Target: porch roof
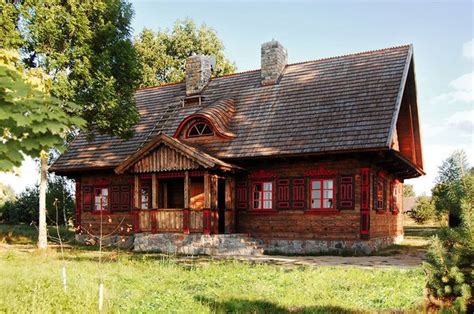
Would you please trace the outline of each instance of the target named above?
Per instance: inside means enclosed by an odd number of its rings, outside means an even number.
[[[129,171],[136,173],[158,172],[197,169],[201,168],[208,169],[220,169],[226,171],[242,170],[243,168],[237,166],[220,160],[196,148],[185,144],[178,140],[163,133],[160,133],[149,141],[142,147],[130,156],[115,168],[115,173],[120,174]]]

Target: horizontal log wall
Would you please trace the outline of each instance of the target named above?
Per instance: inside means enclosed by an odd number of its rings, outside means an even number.
[[[254,237],[265,240],[276,239],[286,239],[295,240],[304,239],[308,240],[312,239],[319,240],[354,240],[359,239],[359,229],[360,213],[345,213],[322,215],[316,215],[306,214],[301,211],[292,212],[288,211],[281,211],[275,214],[257,215],[253,215],[249,213],[239,212],[237,219],[237,226],[238,232],[247,233]]]

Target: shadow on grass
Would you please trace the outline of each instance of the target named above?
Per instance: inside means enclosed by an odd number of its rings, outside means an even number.
[[[275,313],[279,314],[292,313],[339,313],[343,314],[356,313],[360,313],[360,312],[348,310],[337,306],[306,306],[287,308],[281,306],[271,302],[262,300],[231,299],[224,301],[219,301],[203,296],[196,296],[195,299],[205,306],[208,306],[213,313]]]

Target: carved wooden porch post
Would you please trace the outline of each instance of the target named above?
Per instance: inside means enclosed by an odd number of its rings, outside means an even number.
[[[158,207],[158,182],[157,178],[156,173],[153,173],[152,176],[152,207],[153,209],[157,209]]]
[[[133,202],[133,206],[136,213],[135,218],[135,228],[136,232],[140,232],[140,216],[139,212],[140,206],[139,207],[140,201],[140,180],[139,175],[135,175],[134,177]]]
[[[189,227],[190,221],[190,208],[189,210],[190,204],[190,187],[189,172],[185,170],[184,179],[184,199],[183,220],[183,233],[185,234],[189,234],[190,230],[190,225]]]
[[[210,176],[208,172],[209,171],[205,171],[204,176],[204,199],[203,220],[203,233],[206,234],[210,234],[211,229],[210,220],[211,195],[211,191]]]
[[[228,228],[226,228],[226,232],[230,233],[234,233],[235,231],[235,195],[234,191],[235,187],[235,178],[233,177],[227,177],[225,181],[225,204],[226,214],[228,214],[225,221]],[[229,218],[229,222],[228,223],[227,218]]]

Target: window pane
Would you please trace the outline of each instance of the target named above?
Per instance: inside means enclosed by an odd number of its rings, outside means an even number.
[[[312,199],[312,202],[311,207],[314,208],[321,208],[321,200],[319,199]]]
[[[264,209],[271,209],[272,207],[272,202],[270,201],[265,201],[264,204]]]
[[[254,191],[261,191],[262,189],[262,185],[260,183],[256,183],[254,186]]]
[[[325,200],[327,198],[332,198],[333,196],[333,191],[331,190],[324,190],[324,196]]]
[[[321,187],[321,182],[319,181],[312,181],[312,189],[320,189]]]
[[[321,190],[314,190],[312,191],[311,192],[311,196],[314,200],[316,198],[321,198]]]
[[[256,200],[255,202],[254,200],[253,208],[255,209],[259,209],[260,207],[260,202]]]
[[[267,191],[271,191],[272,189],[272,182],[265,182],[264,185],[264,190]]]
[[[333,180],[324,180],[324,189],[332,189],[333,187]]]
[[[264,192],[264,199],[267,200],[271,200],[272,198],[272,192]]]
[[[97,210],[101,210],[100,202],[101,204],[101,198],[100,194],[98,195],[96,195],[95,198],[94,202],[95,208],[93,209]]]
[[[330,199],[324,199],[324,208],[332,208],[332,204],[333,204],[332,198]]]

